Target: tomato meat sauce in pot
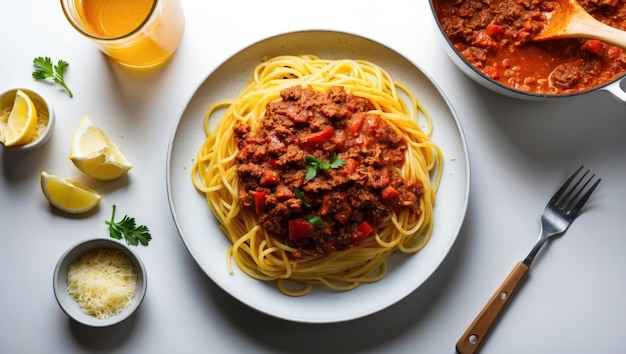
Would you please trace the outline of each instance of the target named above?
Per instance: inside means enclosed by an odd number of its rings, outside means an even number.
[[[441,29],[456,52],[485,77],[515,91],[543,96],[575,94],[595,89],[617,80],[626,73],[626,51],[595,39],[558,39],[539,42],[530,39],[541,31],[550,13],[557,6],[553,1],[537,0],[431,0],[431,6]],[[621,29],[626,29],[626,0],[579,0],[579,4],[595,18],[611,26]]]

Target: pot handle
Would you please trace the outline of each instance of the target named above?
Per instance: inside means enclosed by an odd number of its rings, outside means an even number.
[[[602,89],[607,91],[615,98],[620,101],[624,104],[626,104],[626,91],[621,85],[622,81],[626,80],[626,78],[622,78],[622,79],[616,81],[602,88]]]

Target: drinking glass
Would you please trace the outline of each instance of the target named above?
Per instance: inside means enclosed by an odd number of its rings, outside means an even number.
[[[94,42],[101,51],[117,63],[130,67],[141,68],[149,68],[158,66],[169,60],[179,46],[184,30],[184,17],[180,0],[60,0],[65,15],[71,25],[80,33]]]

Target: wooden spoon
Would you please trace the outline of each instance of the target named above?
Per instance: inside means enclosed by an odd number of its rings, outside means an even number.
[[[557,5],[553,12],[547,14],[549,17],[544,29],[532,39],[539,41],[560,38],[582,38],[597,39],[610,44],[626,49],[626,31],[620,30],[605,24],[595,19],[580,6],[576,0],[555,0]]]

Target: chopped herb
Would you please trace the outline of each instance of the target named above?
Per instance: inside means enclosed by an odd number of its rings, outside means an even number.
[[[304,192],[301,190],[297,188],[295,188],[294,191],[294,193],[297,199],[301,200],[304,206],[309,207],[311,207],[311,205],[305,198]]]
[[[307,218],[310,224],[316,227],[322,227],[324,224],[324,222],[322,218],[316,215],[312,215],[312,214],[307,217]]]
[[[313,179],[317,174],[318,169],[317,165],[314,165],[309,162],[309,163],[307,166],[305,177],[305,181],[306,179],[308,181]]]
[[[144,225],[136,226],[135,218],[128,217],[128,215],[124,216],[121,221],[117,222],[114,221],[115,217],[116,206],[114,204],[113,207],[112,216],[110,221],[105,221],[105,223],[109,225],[109,233],[111,238],[121,240],[123,237],[128,245],[136,246],[140,243],[144,246],[148,246],[149,241],[152,239],[148,227]]]
[[[54,82],[62,86],[66,90],[70,97],[73,97],[73,94],[69,88],[66,84],[64,80],[64,74],[68,67],[69,67],[69,63],[63,60],[58,60],[57,65],[53,65],[52,60],[48,57],[37,57],[33,60],[33,64],[36,70],[32,74],[32,78],[39,80],[43,79],[52,78]]]
[[[339,168],[345,165],[346,161],[337,157],[337,156],[334,152],[333,154],[328,162],[320,160],[315,157],[311,155],[306,155],[307,167],[305,176],[305,180],[312,180],[316,176],[319,171],[327,172],[331,169]]]

